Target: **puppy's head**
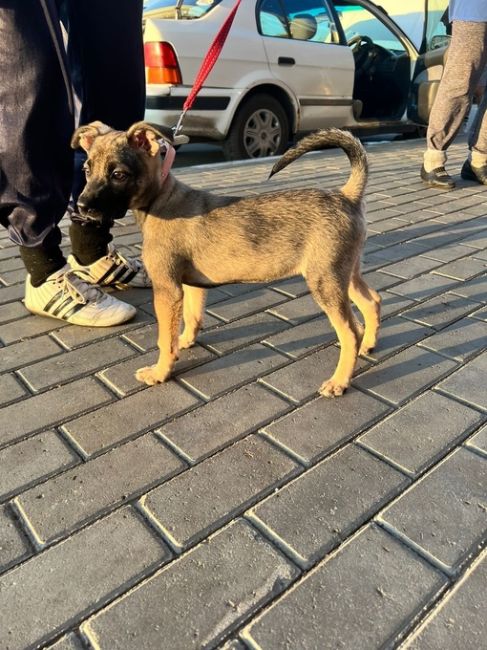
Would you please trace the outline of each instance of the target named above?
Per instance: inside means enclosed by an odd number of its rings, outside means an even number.
[[[111,224],[114,219],[122,218],[129,208],[142,207],[150,201],[154,188],[160,186],[156,182],[161,166],[160,154],[163,141],[172,144],[172,130],[164,128],[157,128],[145,122],[136,123],[126,132],[116,131],[98,121],[78,128],[72,138],[71,145],[74,149],[81,147],[88,155],[83,167],[86,177],[86,185],[78,200],[78,210],[84,219],[101,223]]]

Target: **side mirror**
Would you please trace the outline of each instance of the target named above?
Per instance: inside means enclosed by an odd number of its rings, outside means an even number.
[[[451,40],[451,36],[444,34],[446,35],[436,35],[431,38],[429,50],[440,49],[448,46]]]

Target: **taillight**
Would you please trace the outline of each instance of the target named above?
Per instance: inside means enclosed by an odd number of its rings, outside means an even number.
[[[176,54],[173,48],[169,43],[163,42],[146,42],[144,45],[144,51],[146,71],[146,80],[148,84],[181,84],[182,80],[177,58]]]

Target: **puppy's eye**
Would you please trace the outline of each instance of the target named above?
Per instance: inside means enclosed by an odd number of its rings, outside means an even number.
[[[126,179],[128,175],[124,172],[119,170],[116,170],[112,172],[111,176],[114,180],[118,181],[122,181]]]
[[[83,167],[83,171],[84,171],[86,177],[89,177],[91,172],[90,173],[90,169],[87,167]]]

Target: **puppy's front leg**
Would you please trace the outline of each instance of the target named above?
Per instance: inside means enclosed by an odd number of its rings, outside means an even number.
[[[178,358],[178,337],[181,319],[183,298],[183,293],[180,287],[160,288],[154,286],[154,304],[158,327],[158,337],[159,357],[157,363],[153,366],[141,368],[136,373],[136,379],[149,385],[163,382],[169,378],[175,363]]]
[[[179,338],[179,349],[185,349],[190,347],[194,344],[199,331],[203,322],[204,308],[206,296],[206,290],[200,288],[187,285],[183,285],[184,296],[183,303],[183,312],[184,328],[183,332]]]

